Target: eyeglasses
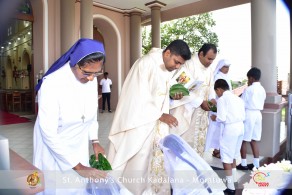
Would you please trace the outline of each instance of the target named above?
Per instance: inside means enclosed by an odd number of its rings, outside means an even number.
[[[84,76],[88,77],[91,76],[96,77],[102,75],[103,75],[104,71],[104,67],[102,64],[102,67],[100,71],[96,72],[89,72],[82,70],[82,69],[79,64],[78,67]]]

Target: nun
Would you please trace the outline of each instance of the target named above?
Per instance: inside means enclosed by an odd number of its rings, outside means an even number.
[[[89,166],[89,149],[88,144],[90,143],[96,156],[100,153],[104,154],[104,150],[99,143],[98,138],[97,106],[98,108],[97,76],[103,73],[103,65],[105,61],[105,52],[103,44],[94,40],[88,39],[80,39],[62,56],[52,65],[39,82],[36,87],[39,108],[34,128],[34,134],[33,138],[34,148],[33,164],[44,173],[45,181],[40,181],[40,183],[45,185],[45,190],[42,194],[86,194],[86,180],[83,178],[97,179],[106,177],[106,173]]]

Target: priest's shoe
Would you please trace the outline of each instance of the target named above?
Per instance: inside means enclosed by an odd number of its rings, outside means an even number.
[[[232,190],[228,188],[227,188],[223,191],[225,195],[235,195],[235,192],[237,191],[233,190]]]
[[[248,166],[243,166],[240,164],[236,166],[236,169],[241,170],[249,170]]]

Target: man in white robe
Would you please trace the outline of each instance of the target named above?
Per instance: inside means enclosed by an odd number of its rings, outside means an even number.
[[[202,81],[203,83],[199,88],[195,90],[190,92],[190,96],[177,101],[182,101],[182,104],[176,107],[172,106],[170,112],[172,115],[178,119],[178,126],[170,129],[170,133],[173,133],[179,135],[191,145],[200,156],[203,156],[205,146],[207,127],[208,129],[208,112],[210,109],[208,104],[208,100],[215,102],[215,93],[213,87],[213,73],[210,67],[217,54],[217,47],[213,44],[204,44],[199,50],[198,54],[193,55],[191,59],[186,62],[184,67],[189,71],[195,80]]]
[[[110,142],[109,153],[108,158],[111,162],[114,173],[118,180],[122,182],[134,195],[159,193],[157,194],[170,194],[169,184],[168,182],[166,188],[163,187],[163,182],[155,182],[154,179],[165,178],[163,162],[163,155],[158,145],[160,139],[169,134],[169,125],[173,126],[177,125],[177,119],[169,114],[169,81],[172,75],[172,71],[179,68],[186,60],[190,59],[191,55],[188,45],[183,40],[174,40],[165,50],[159,49],[152,49],[148,54],[137,60],[130,70],[124,83],[113,121],[109,136]]]
[[[106,176],[105,172],[97,170],[89,166],[89,140],[92,140],[93,150],[95,154],[104,153],[104,149],[98,144],[97,100],[98,98],[96,77],[103,64],[105,56],[103,45],[100,43],[90,39],[80,39],[62,56],[53,64],[36,87],[38,91],[38,103],[39,109],[38,114],[34,128],[34,151],[33,164],[44,172],[45,181],[40,182],[45,185],[45,190],[42,194],[86,194],[86,183],[84,178],[100,178]]]

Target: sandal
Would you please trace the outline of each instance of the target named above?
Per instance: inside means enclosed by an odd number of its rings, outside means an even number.
[[[216,158],[220,158],[219,159],[221,158],[220,154],[220,150],[213,150],[212,156]]]

